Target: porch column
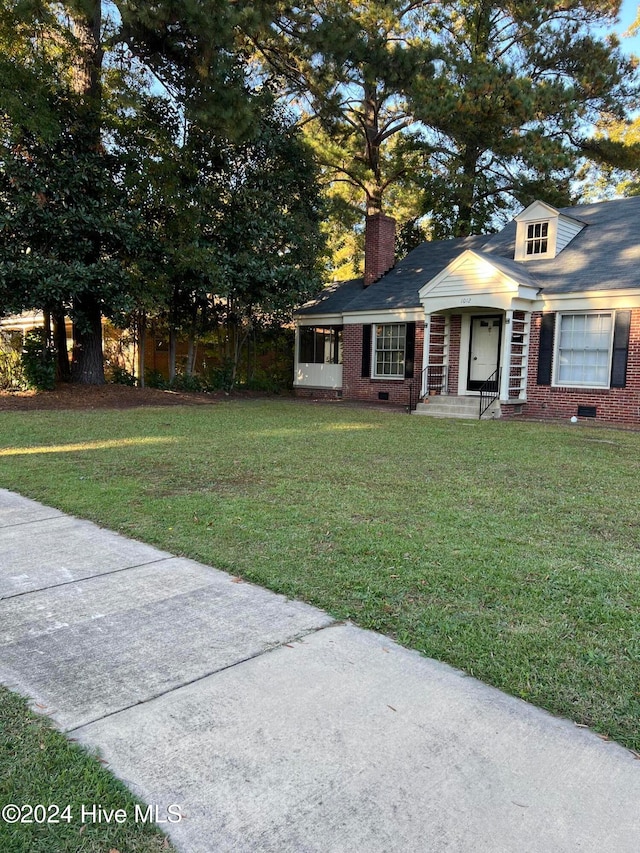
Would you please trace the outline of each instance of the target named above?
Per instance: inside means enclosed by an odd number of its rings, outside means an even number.
[[[423,397],[428,394],[428,390],[425,386],[428,382],[427,368],[429,364],[430,352],[431,322],[431,314],[425,314],[424,329],[423,358],[421,384],[421,396]]]
[[[500,401],[506,402],[509,398],[510,376],[513,327],[513,310],[510,309],[505,312],[505,332],[504,345],[502,350],[501,380],[500,385]]]

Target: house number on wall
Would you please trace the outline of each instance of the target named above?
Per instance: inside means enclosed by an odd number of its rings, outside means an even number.
[[[464,297],[460,299],[460,304],[471,304],[472,300],[471,297]]]

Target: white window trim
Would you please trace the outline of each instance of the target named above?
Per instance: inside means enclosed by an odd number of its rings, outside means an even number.
[[[613,346],[615,327],[615,316],[616,312],[613,310],[592,310],[590,311],[569,311],[557,312],[555,325],[554,336],[553,370],[552,375],[552,387],[561,388],[580,388],[607,389],[611,387],[611,367],[613,352]],[[611,327],[607,362],[608,366],[607,383],[601,383],[587,382],[583,383],[575,382],[558,382],[559,367],[558,362],[560,347],[560,338],[562,317],[567,316],[571,316],[604,315],[602,314],[610,315],[611,319]]]
[[[556,254],[558,223],[558,217],[551,215],[547,218],[539,218],[528,220],[518,221],[517,225],[516,244],[514,260],[526,262],[536,260],[555,258]],[[526,250],[528,241],[527,236],[528,228],[533,225],[546,223],[548,227],[547,240],[547,250],[545,253],[531,254],[527,254]]]
[[[379,323],[373,324],[373,328],[371,336],[372,340],[371,344],[372,348],[371,355],[371,378],[379,380],[398,381],[404,380],[405,376],[407,323]],[[402,372],[398,374],[377,374],[376,370],[377,366],[377,345],[378,329],[385,326],[404,326],[404,345],[402,363]]]

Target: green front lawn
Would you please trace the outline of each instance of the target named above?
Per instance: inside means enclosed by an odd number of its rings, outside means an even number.
[[[640,751],[640,618],[640,519],[638,493],[640,434],[590,427],[498,422],[440,421],[388,412],[283,401],[241,401],[203,407],[121,411],[0,413],[0,485],[135,537],[325,608],[337,617],[389,634],[403,643],[555,713],[565,715]]]
[[[30,713],[22,699],[0,688],[0,840],[0,849],[5,853],[132,853],[171,853],[174,849],[153,823],[146,821],[147,810],[138,800],[93,757],[52,728],[46,719]],[[19,821],[15,822],[16,816],[14,805],[19,807]]]

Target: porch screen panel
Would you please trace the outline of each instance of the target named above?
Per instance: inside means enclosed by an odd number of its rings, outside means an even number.
[[[608,386],[609,382],[612,323],[612,315],[608,314],[570,314],[561,316],[559,333],[557,383],[562,384],[594,386]]]
[[[315,356],[315,329],[312,327],[301,326],[299,333],[299,361],[305,363],[313,363]]]
[[[322,327],[304,327],[300,327],[299,338],[300,362],[315,364],[342,364],[342,326]]]

